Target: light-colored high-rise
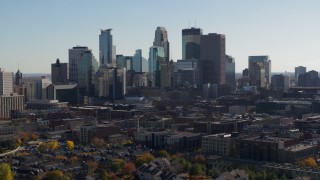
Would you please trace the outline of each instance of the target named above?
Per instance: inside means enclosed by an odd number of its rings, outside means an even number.
[[[87,48],[89,47],[77,46],[70,49],[69,50],[69,77],[71,82],[78,82],[78,64],[81,60],[82,58],[82,54],[89,49]]]
[[[271,83],[271,61],[269,58],[269,56],[249,56],[248,64],[249,72],[249,76],[251,84],[252,85],[254,85],[256,83],[254,82],[257,76],[257,74],[255,74],[257,65],[258,62],[263,64],[265,71],[265,82],[263,87],[268,87]],[[259,67],[261,65],[260,63]]]
[[[106,65],[114,67],[115,66],[116,56],[116,48],[113,44],[113,37],[111,33],[111,30],[113,29],[103,29],[102,28],[101,33],[99,36],[99,50],[100,56],[99,58],[100,62],[100,66],[102,65]]]
[[[164,48],[164,57],[167,62],[169,62],[170,48],[169,42],[168,39],[168,34],[166,29],[164,28],[166,27],[157,27],[156,31],[155,32],[155,36],[153,44],[153,46],[162,47]]]
[[[2,70],[0,67],[0,95],[4,95],[4,94],[8,95],[12,93],[13,93],[13,73],[11,72],[5,72],[3,68]]]

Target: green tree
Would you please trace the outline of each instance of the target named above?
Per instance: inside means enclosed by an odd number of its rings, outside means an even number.
[[[122,169],[123,169],[124,165],[125,167],[126,162],[122,159],[115,159],[111,165],[111,170],[114,172],[116,172]]]
[[[138,167],[143,164],[145,163],[149,163],[154,160],[154,156],[149,153],[146,153],[142,155],[137,158],[135,162],[136,166]]]
[[[196,163],[192,165],[190,169],[190,172],[189,172],[191,176],[196,176],[203,175],[204,173],[204,166],[202,164]]]
[[[63,172],[59,170],[53,170],[55,171],[50,171],[46,173],[46,174],[43,178],[43,180],[69,180],[70,178],[66,176],[65,176]]]
[[[162,150],[158,151],[157,155],[158,157],[169,158],[170,157],[169,153],[165,150]]]
[[[6,163],[1,163],[0,166],[0,180],[12,180],[13,178],[13,173],[12,173],[10,165]]]

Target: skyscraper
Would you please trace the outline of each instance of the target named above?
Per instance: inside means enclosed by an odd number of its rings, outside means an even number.
[[[225,73],[226,75],[226,84],[228,84],[232,90],[235,90],[236,85],[235,80],[235,61],[233,57],[226,55]]]
[[[81,60],[78,65],[78,85],[81,90],[81,94],[87,96],[93,96],[94,94],[94,83],[95,75],[98,69],[98,63],[91,51],[92,50],[89,50],[84,52]]]
[[[136,72],[142,72],[142,51],[143,50],[140,49],[136,50],[136,51],[133,57],[132,62],[133,67],[131,68]]]
[[[300,74],[305,74],[306,72],[306,67],[300,66],[296,67],[295,68],[295,84],[300,84],[298,82],[298,78]]]
[[[200,59],[200,38],[202,34],[202,29],[198,28],[193,28],[193,27],[190,29],[183,29],[182,32],[182,59],[186,60],[187,59]]]
[[[170,49],[169,45],[168,36],[167,29],[166,31],[165,27],[157,27],[156,31],[155,32],[155,36],[153,44],[153,46],[162,47],[164,48],[164,55],[165,61],[169,62]]]
[[[102,65],[106,65],[114,67],[115,66],[116,56],[116,48],[113,44],[113,37],[111,34],[111,30],[113,29],[107,29],[103,30],[102,28],[101,33],[99,36],[99,50],[100,56],[99,58],[100,62],[100,66]]]
[[[82,58],[82,54],[89,49],[87,48],[89,47],[77,46],[70,49],[69,50],[69,77],[71,82],[78,82],[78,64],[81,60]]]
[[[200,52],[200,60],[202,75],[201,80],[202,78],[202,84],[209,83],[217,84],[220,85],[225,84],[225,56],[226,58],[225,49],[225,35],[222,34],[210,33],[207,35],[201,35]]]
[[[256,75],[254,72],[254,68],[256,67],[256,63],[259,62],[261,62],[263,64],[265,71],[265,86],[262,87],[264,87],[269,86],[271,82],[271,59],[270,61],[269,56],[249,56],[248,65],[249,70],[249,74],[250,82],[252,82],[253,84],[250,85],[254,85],[254,80]],[[253,81],[250,80],[252,79]]]
[[[0,67],[0,96],[3,95],[11,95],[9,94],[13,93],[13,73],[11,72],[5,72],[3,68],[2,70]]]
[[[150,47],[149,54],[149,79],[151,82],[151,86],[154,87],[160,87],[160,66],[164,61],[165,63],[165,57],[164,48],[162,47],[152,46],[154,47]]]
[[[68,63],[60,63],[60,60],[58,59],[57,58],[56,63],[51,64],[51,79],[53,84],[61,83],[65,83],[69,81],[69,68]]]

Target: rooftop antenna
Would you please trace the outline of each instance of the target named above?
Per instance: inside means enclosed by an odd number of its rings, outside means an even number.
[[[195,21],[195,29],[196,27],[196,19]]]
[[[190,27],[190,18],[189,20],[189,29]]]

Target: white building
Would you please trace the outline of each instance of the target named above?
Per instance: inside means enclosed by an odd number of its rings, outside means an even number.
[[[5,72],[3,68],[2,70],[0,67],[0,95],[9,94],[13,93],[13,73],[11,72]]]

